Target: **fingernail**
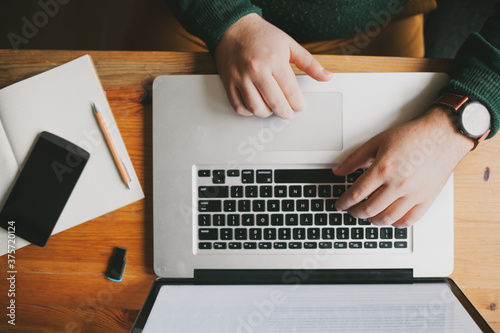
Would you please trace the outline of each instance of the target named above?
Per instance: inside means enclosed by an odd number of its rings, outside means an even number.
[[[328,75],[332,75],[333,73],[329,71],[322,67],[322,71],[323,73]]]

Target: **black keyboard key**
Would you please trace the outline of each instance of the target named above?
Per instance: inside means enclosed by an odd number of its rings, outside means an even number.
[[[238,200],[238,211],[241,212],[249,212],[251,209],[251,205],[250,207],[251,201],[249,200]]]
[[[398,241],[394,243],[394,247],[397,248],[407,248],[407,242],[402,241]]]
[[[236,200],[225,200],[223,204],[224,204],[224,212],[235,212],[236,210]]]
[[[378,239],[378,229],[376,228],[366,228],[366,239]]]
[[[351,239],[363,239],[364,237],[364,229],[362,228],[352,228],[351,231]]]
[[[307,239],[311,240],[315,240],[320,239],[320,229],[318,228],[308,228],[307,231]]]
[[[257,184],[258,183],[272,183],[272,170],[257,170],[256,175]]]
[[[329,185],[319,185],[318,188],[318,196],[321,197],[331,197],[331,186]]]
[[[214,242],[214,249],[225,249],[227,248],[227,244],[225,243],[220,242],[216,242],[215,244]]]
[[[213,175],[212,182],[215,184],[221,184],[225,183],[225,170],[215,170],[214,169],[212,177]]]
[[[302,195],[301,186],[291,185],[293,186],[289,186],[289,197],[301,197]]]
[[[361,249],[362,247],[362,242],[349,242],[349,248],[354,249]]]
[[[342,214],[338,213],[330,213],[329,216],[329,224],[332,225],[341,225],[342,223]]]
[[[280,197],[286,197],[287,195],[287,187],[285,186],[275,186],[274,189],[274,196],[279,198]]]
[[[332,196],[336,198],[340,197],[346,190],[346,186],[344,185],[333,185],[332,190]]]
[[[363,219],[359,218],[358,221],[358,225],[371,225],[371,222],[367,219]]]
[[[271,219],[271,225],[276,226],[280,226],[284,225],[284,218],[283,214],[271,214],[270,221]]]
[[[353,183],[361,176],[364,171],[363,169],[359,169],[355,171],[347,176],[347,182],[349,183]]]
[[[217,227],[225,226],[225,215],[221,214],[215,214],[213,217],[213,226],[219,226]]]
[[[273,196],[273,190],[272,186],[260,186],[259,191],[260,189],[260,197],[263,198],[269,198]]]
[[[272,243],[270,242],[259,242],[258,247],[259,245],[259,249],[272,249]]]
[[[243,193],[243,186],[231,186],[231,197],[234,198],[242,198],[244,194]]]
[[[218,240],[218,229],[214,228],[207,228],[203,229],[199,229],[198,232],[199,236],[199,240]]]
[[[316,249],[317,247],[317,243],[315,242],[304,242],[304,249]]]
[[[292,238],[291,233],[291,229],[289,228],[279,228],[278,231],[278,239],[283,240],[289,240]]]
[[[305,185],[303,189],[304,195],[304,197],[316,197],[316,186],[314,185]]]
[[[249,240],[261,240],[262,238],[262,229],[258,228],[252,228],[250,229],[249,230]]]
[[[234,170],[228,170],[227,172],[227,176],[230,177],[239,177],[240,175],[240,170],[232,169]]]
[[[334,248],[337,249],[346,249],[347,247],[347,242],[334,242]]]
[[[302,249],[302,243],[300,242],[291,242],[288,244],[289,248],[290,249]]]
[[[314,211],[323,211],[324,207],[324,200],[311,200],[311,210]]]
[[[393,235],[393,228],[391,227],[385,227],[380,229],[380,238],[383,239],[392,239]]]
[[[332,242],[319,242],[319,248],[324,249],[332,249]]]
[[[254,222],[255,216],[251,214],[243,214],[242,217],[242,226],[254,226],[255,224],[255,220]]]
[[[356,225],[356,218],[347,213],[344,213],[343,217],[344,219],[344,225]]]
[[[269,215],[267,214],[257,214],[256,219],[256,225],[259,226],[268,226],[269,224]]]
[[[285,242],[274,242],[274,249],[286,249],[287,247],[287,243]]]
[[[314,224],[317,225],[327,225],[328,223],[328,221],[327,214],[315,214],[314,217]]]
[[[299,211],[309,211],[309,200],[297,200],[296,203],[296,210]]]
[[[242,249],[242,245],[241,242],[230,242],[229,245],[229,249]]]
[[[370,249],[377,248],[377,242],[364,242],[364,248]]]
[[[337,211],[336,207],[335,206],[336,200],[334,199],[327,199],[325,202],[325,210],[330,212],[331,211]]]
[[[285,211],[294,211],[295,209],[294,204],[294,200],[283,200],[282,203],[282,210]]]
[[[212,249],[212,243],[208,242],[200,242],[198,248],[203,250],[207,250]]]
[[[256,186],[245,186],[245,196],[249,198],[254,198],[258,197],[258,187]]]
[[[247,240],[247,229],[245,228],[236,228],[234,232],[234,236],[235,240]]]
[[[229,187],[227,186],[199,186],[198,189],[198,197],[201,198],[228,198],[229,196]]]
[[[276,229],[274,228],[265,228],[263,232],[263,238],[266,240],[276,240],[277,235],[276,234]]]
[[[267,203],[267,210],[271,212],[275,212],[280,211],[280,201],[278,200],[268,200]]]
[[[380,248],[392,248],[392,242],[380,242],[379,245]]]
[[[255,242],[244,242],[243,247],[244,245],[244,249],[257,249],[257,243]]]
[[[252,204],[253,208],[253,211],[257,212],[261,212],[265,211],[266,207],[266,202],[263,200],[254,200]]]
[[[240,215],[236,214],[229,214],[227,218],[227,225],[232,227],[239,226],[240,224]]]
[[[349,239],[349,229],[347,228],[337,228],[337,239]]]
[[[293,231],[293,239],[296,240],[302,240],[306,239],[306,232],[305,228],[294,228]]]
[[[299,219],[297,214],[286,214],[285,217],[285,224],[289,226],[297,226],[299,223]]]
[[[340,176],[334,175],[331,169],[284,169],[280,170],[275,170],[275,183],[345,183],[345,176]]]
[[[209,170],[198,170],[198,176],[201,177],[210,177],[211,173],[211,171]]]
[[[223,240],[232,240],[233,238],[233,229],[227,228],[225,228],[220,230],[220,239]]]
[[[200,214],[198,217],[198,225],[201,226],[210,226],[211,224],[211,216],[208,214]]]
[[[313,215],[311,214],[300,214],[300,225],[305,225],[310,226],[308,225],[313,225]]]
[[[322,231],[322,239],[334,239],[334,235],[335,229],[333,228],[323,228]]]
[[[220,200],[199,200],[199,211],[202,212],[221,212],[222,210],[222,201]]]
[[[242,170],[241,182],[247,184],[254,183],[254,170]]]
[[[395,235],[394,235],[396,239],[407,239],[407,229],[405,228],[395,228],[394,231]]]

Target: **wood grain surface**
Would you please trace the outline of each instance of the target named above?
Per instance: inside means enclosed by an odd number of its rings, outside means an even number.
[[[16,251],[16,326],[8,325],[6,314],[8,284],[6,278],[7,256],[0,257],[0,332],[126,332],[130,330],[155,277],[152,259],[152,144],[151,93],[152,81],[157,75],[174,74],[201,74],[216,73],[211,57],[207,54],[160,52],[18,51],[0,50],[0,88],[47,70],[85,54],[91,55],[145,194],[145,199],[53,236],[44,249],[31,245]],[[452,277],[479,311],[494,329],[500,331],[500,280],[498,276],[500,272],[500,135],[467,156],[458,166],[455,173],[455,268]],[[451,62],[443,60],[399,58],[333,56],[316,56],[324,67],[334,72],[415,71],[449,71]],[[119,283],[109,281],[104,274],[112,251],[117,245],[127,249],[127,264],[123,281]],[[488,167],[490,177],[485,180],[485,171]]]

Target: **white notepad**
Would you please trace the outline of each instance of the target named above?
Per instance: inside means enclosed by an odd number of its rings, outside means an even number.
[[[37,136],[44,130],[59,136],[81,147],[90,153],[90,158],[54,229],[53,234],[60,232],[144,198],[143,192],[109,105],[90,56],[86,55],[75,60],[0,90],[0,207],[2,207],[18,172],[25,160]],[[125,186],[91,107],[93,101],[102,113],[117,149],[128,171],[132,181],[130,190]],[[7,232],[0,228],[0,255],[7,253]],[[16,242],[16,249],[25,246],[28,242],[18,238]]]

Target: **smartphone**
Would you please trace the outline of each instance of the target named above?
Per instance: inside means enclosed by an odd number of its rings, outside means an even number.
[[[0,212],[0,226],[5,229],[26,240],[41,247],[45,246],[90,156],[85,150],[62,138],[48,132],[42,132],[38,137]]]

